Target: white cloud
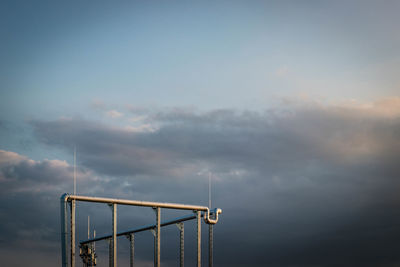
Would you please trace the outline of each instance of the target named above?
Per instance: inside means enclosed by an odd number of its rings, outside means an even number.
[[[106,114],[109,117],[114,118],[118,118],[123,116],[124,114],[115,110],[109,110],[111,111],[107,111]]]
[[[158,129],[157,128],[150,124],[141,124],[143,125],[135,126],[126,126],[125,129],[126,130],[130,132],[138,133],[143,132],[154,132]]]
[[[31,163],[33,163],[33,161],[28,159],[27,157],[20,155],[17,153],[9,151],[1,150],[0,151],[0,167],[3,167],[9,165],[14,165],[19,163],[23,161],[27,161]]]
[[[46,159],[39,161],[33,160],[23,155],[10,151],[0,150],[0,184],[5,183],[1,186],[8,186],[8,190],[15,192],[50,192],[62,188],[72,180],[73,174],[73,168],[65,160],[51,159],[53,160]],[[93,173],[86,169],[80,167],[77,170],[77,179],[81,181],[92,180]]]
[[[375,101],[369,102],[363,102],[355,100],[352,100],[338,104],[335,106],[339,107],[356,110],[363,112],[370,116],[375,116],[392,118],[400,116],[400,97],[396,96],[388,97],[380,99]]]

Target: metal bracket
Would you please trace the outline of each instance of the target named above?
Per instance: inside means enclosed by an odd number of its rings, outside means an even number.
[[[154,212],[157,217],[157,207],[152,207],[152,209]]]
[[[150,229],[150,232],[154,235],[152,236],[156,237],[156,233],[155,229]]]
[[[126,234],[125,237],[129,240],[131,240],[132,237],[134,237],[134,233],[129,233],[131,234]]]
[[[112,212],[113,210],[113,203],[107,203],[107,205],[111,210]]]
[[[176,223],[177,228],[181,231],[184,229],[184,223],[180,222],[182,223]]]

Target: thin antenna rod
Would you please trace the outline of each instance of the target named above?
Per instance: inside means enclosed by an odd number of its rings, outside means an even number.
[[[88,235],[88,239],[90,239],[90,217],[88,214],[88,233],[87,231]]]
[[[209,203],[209,207],[211,210],[211,203],[212,205],[211,200],[211,172],[209,172],[209,186],[208,190],[209,188],[208,193],[209,201],[208,205]]]
[[[74,183],[73,185],[74,187],[73,190],[74,188],[73,192],[75,196],[76,194],[76,146],[74,146]]]

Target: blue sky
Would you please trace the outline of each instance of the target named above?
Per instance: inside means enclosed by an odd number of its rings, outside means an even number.
[[[387,1],[383,3],[351,2],[322,2],[308,1],[296,3],[222,1],[197,3],[150,3],[130,2],[110,3],[99,1],[95,3],[56,4],[47,2],[3,4],[3,22],[5,39],[2,43],[2,68],[5,72],[2,89],[2,114],[8,118],[18,115],[23,118],[29,115],[65,114],[86,109],[92,100],[100,100],[113,104],[177,106],[186,105],[209,108],[238,107],[244,109],[264,109],[274,98],[304,94],[333,101],[351,99],[363,101],[372,101],[379,97],[396,95],[399,57],[397,51],[400,41],[397,32],[398,19],[396,13],[399,3]]]
[[[70,179],[73,147],[77,146],[81,193],[125,198],[198,203],[204,201],[205,173],[214,172],[217,204],[225,210],[221,228],[218,266],[245,266],[251,257],[253,266],[262,266],[266,261],[275,266],[309,266],[313,264],[327,266],[330,261],[343,266],[360,266],[399,263],[393,240],[400,232],[394,225],[399,221],[393,212],[399,205],[394,189],[399,188],[397,159],[400,155],[399,139],[400,99],[400,37],[398,33],[400,5],[398,1],[170,1],[74,1],[65,3],[50,1],[3,1],[0,5],[0,177],[3,203],[0,207],[0,216],[10,221],[0,228],[0,234],[14,232],[18,239],[7,248],[0,238],[0,255],[14,255],[7,250],[18,247],[27,252],[34,240],[39,240],[42,250],[30,256],[39,259],[59,252],[50,248],[58,245],[58,205],[38,209],[36,214],[29,214],[30,225],[13,210],[24,209],[24,204],[14,204],[16,198],[40,205],[51,199],[57,204],[59,195],[73,188]],[[243,220],[235,221],[234,211],[239,205],[246,215],[268,226],[257,235],[239,229]],[[227,248],[228,238],[234,231],[249,248],[242,253]],[[330,253],[344,242],[360,253],[349,256],[345,246],[337,251],[342,261],[331,258]],[[371,236],[367,232],[376,233],[377,244],[386,247],[386,253],[363,241]],[[22,221],[18,229],[12,226],[13,215]],[[10,257],[6,260],[10,266],[20,266]],[[374,258],[357,256],[377,251]],[[166,264],[174,264],[167,249]],[[288,261],[280,251],[286,251],[293,261]],[[267,235],[273,235],[270,242],[262,242]],[[332,214],[326,213],[325,207],[332,209]],[[264,252],[275,251],[276,257]],[[142,261],[148,260],[147,254],[143,254]],[[40,221],[37,214],[46,219]]]

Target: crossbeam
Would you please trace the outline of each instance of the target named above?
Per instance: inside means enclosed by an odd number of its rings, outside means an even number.
[[[156,224],[151,224],[130,230],[117,233],[117,236],[127,236],[127,235],[136,233],[150,230],[156,228]],[[186,215],[188,216],[183,216],[175,219],[163,222],[159,225],[162,227],[175,224],[186,221],[192,220],[198,217],[195,215]],[[82,245],[109,239],[113,236],[111,235],[105,235],[99,237],[80,241],[81,246]],[[203,213],[202,216],[204,216]]]
[[[100,203],[117,204],[122,205],[139,206],[159,208],[175,209],[203,211],[207,211],[210,209],[206,206],[192,205],[173,203],[155,202],[146,201],[130,200],[110,198],[91,197],[87,196],[70,195],[66,195],[66,201],[77,200],[75,201],[92,202]]]

